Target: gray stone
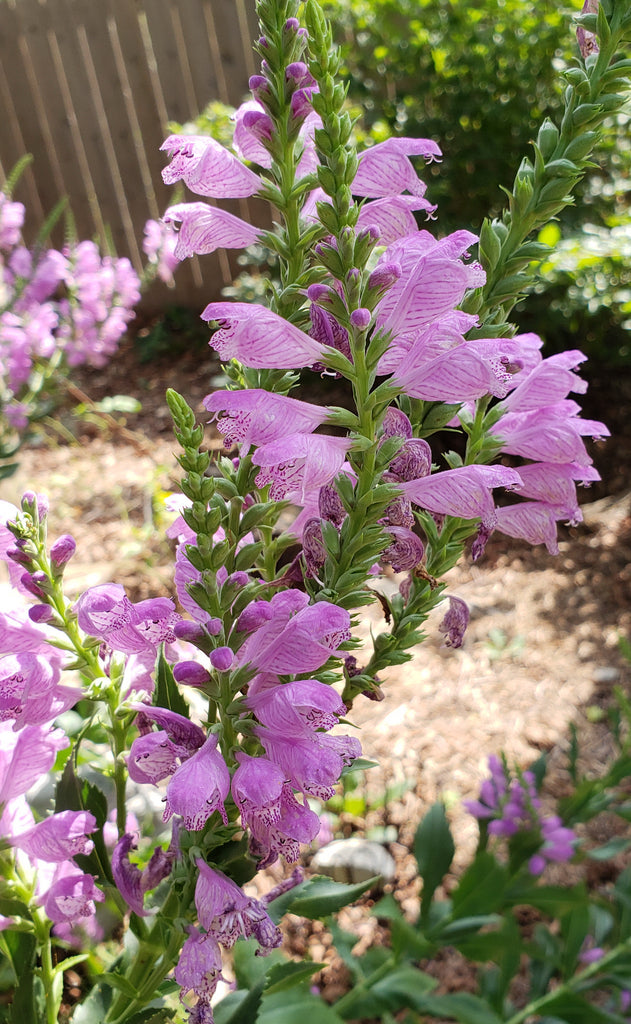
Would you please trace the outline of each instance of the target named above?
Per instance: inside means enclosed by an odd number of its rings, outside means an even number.
[[[614,683],[618,680],[620,673],[618,668],[611,666],[602,666],[595,669],[593,673],[593,679],[596,684],[605,684]]]
[[[333,841],[317,851],[312,860],[311,867],[314,871],[324,874],[340,882],[349,883],[359,883],[377,875],[381,876],[382,884],[393,881],[395,874],[395,862],[391,855],[379,843],[359,838],[352,838]]]

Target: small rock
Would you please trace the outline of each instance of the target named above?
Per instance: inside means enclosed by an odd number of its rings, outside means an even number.
[[[331,842],[316,852],[311,863],[313,870],[331,877],[337,881],[347,883],[359,883],[377,875],[381,876],[382,884],[393,881],[395,874],[395,862],[391,855],[378,843],[359,838],[351,838]]]
[[[596,668],[593,673],[593,681],[598,684],[609,684],[614,683],[618,680],[620,673],[618,668],[611,666],[601,666],[603,667]]]

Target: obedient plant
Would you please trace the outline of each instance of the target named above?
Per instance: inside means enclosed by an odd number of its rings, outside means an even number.
[[[65,373],[82,364],[102,368],[115,354],[141,296],[141,288],[157,276],[169,283],[177,261],[173,254],[176,238],[170,225],[149,220],[145,226],[146,267],[140,280],[128,259],[102,255],[94,241],[70,241],[60,250],[43,248],[43,243],[61,209],[57,208],[48,219],[31,250],[22,243],[21,231],[25,213],[24,204],[11,201],[11,193],[24,162],[13,171],[0,197],[0,477],[9,475],[17,466],[9,461],[19,448],[31,422],[41,417],[52,406],[51,394]]]
[[[259,0],[261,69],[250,82],[253,97],[236,112],[233,151],[204,136],[173,135],[164,142],[166,183],[183,183],[199,198],[172,206],[164,222],[178,225],[177,258],[258,242],[277,256],[280,279],[269,287],[268,305],[212,301],[203,312],[230,383],[203,403],[228,452],[212,464],[193,413],[179,394],[169,392],[184,479],[170,535],[175,541],[174,597],[133,602],[115,580],[88,589],[71,603],[64,594],[62,575],[75,550],[70,536],[47,543],[47,502],[34,492],[25,495],[20,509],[1,506],[0,549],[25,606],[0,615],[3,769],[2,946],[17,979],[12,1020],[57,1020],[63,970],[88,954],[54,962],[53,944],[79,948],[123,918],[129,927],[121,955],[108,961],[72,1020],[125,1024],[171,1019],[181,1011],[165,1002],[175,988],[192,1024],[210,1023],[225,956],[241,936],[272,964],[247,993],[227,997],[220,1019],[255,1021],[265,992],[302,985],[314,969],[279,962],[280,913],[329,914],[368,887],[302,880],[299,867],[277,887],[246,885],[260,869],[279,861],[294,865],[321,828],[314,802],[329,800],[342,773],[362,765],[360,743],[347,719],[357,698],[382,699],[380,670],[407,661],[430,611],[445,599],[442,576],[462,556],[479,559],[494,530],[557,551],[557,522],[580,522],[575,485],[599,478],[583,438],[606,436],[605,425],[583,419],[573,395],[584,393],[580,350],[544,358],[538,337],[515,334],[507,318],[543,250],[527,236],[569,202],[606,114],[621,104],[629,62],[615,56],[631,25],[628,2],[584,16],[580,25],[599,40],[568,74],[562,126],[542,125],[533,162],[522,163],[503,220],[485,225],[480,240],[464,229],[442,237],[415,218],[435,216],[419,171],[442,153],[434,140],[395,138],[357,154],[331,32],[315,0],[308,0],[302,27],[297,0]],[[532,777],[525,773],[511,782],[497,761],[476,809],[487,836],[528,834],[528,876],[573,852],[570,825],[541,812]],[[254,195],[268,201],[277,213],[274,231],[261,230],[205,201]],[[454,648],[462,644],[469,614],[463,600],[451,594],[440,629]],[[315,373],[345,404],[313,405],[296,396],[302,376]],[[360,610],[377,599],[384,613],[384,626],[366,650],[355,632]],[[25,794],[54,767],[58,774],[52,808],[31,809]],[[146,796],[146,817],[134,823],[127,812],[130,785]],[[441,876],[419,860],[427,908]],[[69,736],[56,724],[71,707],[79,710],[82,726]],[[382,575],[396,574],[398,590],[379,589]],[[147,251],[157,259],[157,227],[147,238]],[[487,913],[468,925],[474,933],[491,923]],[[356,1013],[352,998],[330,1020]]]

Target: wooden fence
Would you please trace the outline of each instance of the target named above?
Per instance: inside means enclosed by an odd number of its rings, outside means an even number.
[[[26,152],[34,158],[14,194],[27,208],[25,239],[28,243],[60,197],[67,196],[79,237],[103,241],[109,231],[118,255],[127,255],[138,270],[142,263],[143,225],[148,218],[158,218],[172,200],[172,191],[163,185],[160,172],[167,160],[159,148],[167,134],[169,121],[182,123],[195,117],[212,98],[237,106],[246,94],[248,77],[257,70],[251,43],[256,31],[254,0],[0,0],[0,174],[3,179]],[[154,284],[146,299],[153,308],[172,301],[198,305],[218,296],[220,289],[233,278],[234,264],[224,252],[182,265],[177,271],[175,293]],[[244,200],[227,207],[248,220],[254,205]],[[60,245],[61,227],[53,241]]]

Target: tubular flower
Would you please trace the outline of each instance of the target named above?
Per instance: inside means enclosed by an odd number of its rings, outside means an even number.
[[[255,303],[229,302],[209,303],[201,315],[204,320],[218,322],[220,326],[210,341],[224,362],[234,357],[248,367],[266,369],[272,368],[289,369],[309,366],[324,358],[326,348],[299,329],[265,307]]]
[[[195,892],[195,900],[199,921],[203,928],[221,944],[227,948],[231,948],[241,934],[246,938],[255,937],[260,945],[259,955],[264,955],[280,945],[282,940],[280,929],[274,925],[261,902],[246,895],[241,888],[223,873],[212,868],[199,858],[196,862],[199,870],[199,875]]]
[[[202,828],[212,813],[217,810],[225,824],[229,824],[224,803],[230,788],[230,774],[221,754],[217,749],[217,736],[211,734],[202,747],[175,770],[166,790],[166,803],[163,820],[167,822],[174,813],[182,816],[185,829],[198,831]]]
[[[166,185],[171,185],[181,180],[192,191],[199,195],[210,196],[217,198],[234,198],[251,196],[260,188],[260,179],[237,158],[215,140],[207,136],[170,135],[160,148],[169,154],[171,161],[161,174]]]
[[[171,643],[176,639],[172,628],[180,619],[171,600],[166,598],[153,598],[133,604],[126,595],[124,589],[120,584],[109,583],[90,588],[83,593],[76,603],[75,608],[79,625],[88,635],[102,639],[115,650],[130,654],[155,649],[161,643]]]
[[[238,391],[218,391],[206,396],[203,403],[212,418],[217,420],[217,429],[224,435],[226,447],[238,444],[261,446],[286,438],[288,434],[308,434],[327,420],[327,412],[325,408],[255,388]]]
[[[239,765],[232,781],[232,795],[244,821],[251,833],[250,848],[252,855],[260,857],[259,868],[265,867],[274,862],[280,853],[289,863],[298,860],[300,844],[311,841],[320,829],[319,817],[305,804],[299,803],[285,779],[284,773],[278,765],[263,757],[250,757],[242,752],[236,755]]]
[[[176,259],[181,260],[194,255],[207,255],[221,248],[243,248],[253,244],[258,240],[260,232],[254,226],[230,213],[221,209],[202,202],[175,204],[164,213],[164,222],[170,225],[180,223],[173,252]]]
[[[237,653],[236,661],[238,665],[252,664],[258,671],[279,674],[311,672],[321,668],[341,643],[350,638],[350,617],[347,611],[324,601],[309,606],[307,595],[297,591],[290,591],[275,596],[270,603],[272,616],[250,635]],[[288,594],[295,595],[290,602],[286,598]]]
[[[252,458],[253,463],[261,468],[255,480],[259,489],[270,484],[270,500],[280,500],[284,498],[304,506],[308,494],[331,482],[339,473],[342,468],[351,443],[350,438],[332,437],[325,435],[293,434],[282,439],[265,444],[256,451]]]

